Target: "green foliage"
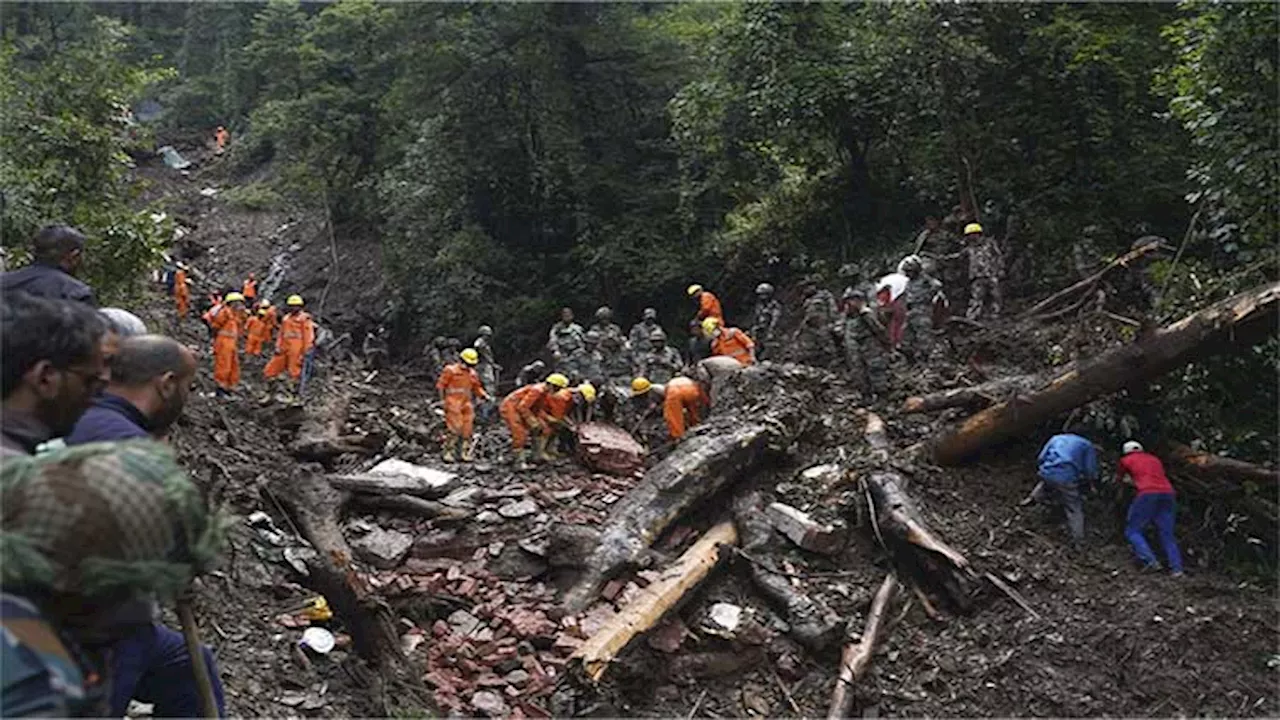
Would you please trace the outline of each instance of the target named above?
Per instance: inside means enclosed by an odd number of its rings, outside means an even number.
[[[285,203],[285,199],[270,183],[259,181],[231,187],[223,193],[223,198],[232,205],[251,210],[267,210],[282,207]]]
[[[171,227],[135,209],[135,190],[127,180],[133,129],[126,118],[130,101],[147,86],[166,77],[166,71],[152,71],[124,61],[128,33],[126,27],[112,19],[92,17],[73,40],[55,45],[36,35],[6,37],[0,57],[0,183],[5,189],[1,241],[5,247],[20,247],[43,225],[60,222],[80,228],[90,238],[83,274],[106,302],[123,295],[158,258]]]

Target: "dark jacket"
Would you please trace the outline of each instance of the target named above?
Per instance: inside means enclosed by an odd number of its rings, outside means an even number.
[[[0,274],[0,287],[4,292],[19,291],[46,298],[71,300],[96,305],[92,289],[87,285],[56,266],[39,263],[34,263],[20,269]]]
[[[0,417],[0,457],[34,455],[37,447],[50,439],[52,435],[49,429],[37,419],[25,413],[6,411]]]
[[[113,441],[150,437],[147,419],[139,409],[122,397],[108,393],[104,393],[94,400],[93,404],[79,419],[71,432],[65,439],[67,445],[78,445],[92,442]]]

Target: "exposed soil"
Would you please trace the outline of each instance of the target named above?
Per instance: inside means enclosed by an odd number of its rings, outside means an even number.
[[[386,456],[460,473],[457,486],[477,491],[457,502],[466,520],[429,520],[387,512],[348,518],[349,539],[370,526],[410,534],[415,544],[394,570],[370,570],[369,577],[396,610],[431,699],[443,712],[467,715],[811,716],[825,714],[837,668],[838,648],[816,657],[788,638],[786,625],[739,571],[743,557],[729,560],[659,628],[632,643],[595,689],[568,671],[567,661],[577,644],[654,575],[637,571],[606,587],[606,598],[577,617],[562,613],[556,595],[574,576],[547,543],[568,526],[598,527],[635,480],[592,474],[567,459],[520,474],[509,466],[507,433],[496,417],[480,430],[479,463],[463,466],[440,463],[438,437],[443,424],[429,377],[410,365],[369,373],[350,359],[322,358],[310,399],[339,387],[353,396],[348,432],[383,432],[391,439],[377,457],[343,456],[332,471],[361,469]],[[1211,563],[1210,541],[1190,517],[1179,518],[1189,573],[1182,579],[1137,571],[1119,531],[1124,502],[1110,489],[1088,501],[1089,545],[1081,556],[1068,551],[1061,524],[1038,509],[1016,506],[1033,484],[1035,444],[1010,445],[969,467],[944,470],[912,459],[907,449],[937,432],[940,420],[881,408],[903,472],[925,518],[941,537],[1014,586],[1041,617],[1037,620],[1002,595],[986,594],[968,616],[943,609],[942,620],[930,620],[908,590],[893,605],[894,622],[859,689],[856,711],[866,716],[1067,716],[1280,715],[1277,593],[1273,583],[1226,575]],[[205,579],[197,608],[205,640],[216,648],[232,715],[342,717],[412,707],[411,698],[370,698],[361,686],[356,657],[342,646],[341,618],[325,623],[339,635],[340,648],[322,657],[297,648],[302,631],[277,619],[313,596],[276,550],[261,557],[259,535],[242,521],[252,512],[265,511],[284,534],[291,536],[289,520],[265,489],[270,481],[323,469],[298,465],[288,450],[298,411],[274,398],[259,402],[261,361],[249,360],[240,397],[217,402],[207,366],[173,440],[187,466],[211,495],[240,517],[222,570]],[[163,168],[143,168],[151,193],[196,227],[183,243],[210,286],[237,283],[250,269],[265,277],[275,256],[290,254],[278,291],[321,294],[336,266],[328,301],[336,307],[371,307],[380,276],[376,246],[337,240],[338,265],[332,264],[325,224],[309,212],[248,212],[198,194],[205,185],[198,170],[189,181]],[[786,453],[737,485],[810,512],[820,521],[857,522],[837,515],[853,489],[800,480],[799,470],[841,459],[856,471],[864,450],[855,392],[833,378],[811,426]],[[814,555],[776,538],[771,556],[783,559],[797,589],[824,601],[859,633],[872,595],[886,572],[885,558],[864,528],[852,528],[852,542],[836,557]],[[902,373],[896,397],[994,371],[1036,371],[1053,360],[1042,349],[1071,341],[1070,327],[991,334],[955,333],[956,356],[977,361],[924,374]],[[673,558],[728,505],[715,500],[658,541],[655,549]],[[157,296],[146,313],[149,323],[206,348],[208,331],[194,318],[177,328],[165,298]],[[709,607],[719,601],[741,606],[747,619],[732,638],[704,632]],[[755,402],[719,403],[714,413],[760,412]],[[333,313],[337,331],[353,331],[364,318]]]

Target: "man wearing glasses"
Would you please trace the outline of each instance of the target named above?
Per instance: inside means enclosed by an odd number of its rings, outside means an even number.
[[[52,438],[66,435],[110,378],[102,348],[107,325],[101,316],[88,304],[41,298],[21,292],[7,292],[0,300],[0,382],[0,404],[3,421],[0,428],[0,459],[11,456],[34,454],[36,447]]]

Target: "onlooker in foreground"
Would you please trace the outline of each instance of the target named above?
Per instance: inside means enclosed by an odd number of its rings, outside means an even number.
[[[32,241],[33,262],[28,266],[0,275],[0,287],[5,292],[20,291],[46,298],[70,300],[94,305],[93,289],[73,276],[82,263],[86,237],[76,229],[63,225],[52,225],[42,229]]]
[[[1183,575],[1182,559],[1174,534],[1176,509],[1175,494],[1160,460],[1154,455],[1146,452],[1141,444],[1131,440],[1123,444],[1123,455],[1116,468],[1116,479],[1133,484],[1137,493],[1128,510],[1125,534],[1138,558],[1147,570],[1157,570],[1161,567],[1143,534],[1146,527],[1154,522],[1169,569],[1175,578]]]
[[[111,380],[105,391],[95,399],[92,406],[83,414],[66,440],[68,446],[91,442],[153,437],[161,438],[181,415],[197,370],[197,362],[192,352],[176,340],[158,335],[140,335],[123,340],[110,362]]]
[[[42,298],[22,293],[9,293],[0,299],[0,365],[2,409],[0,418],[0,458],[33,454],[41,443],[68,434],[99,390],[106,386],[109,376],[102,349],[107,326],[102,317],[89,306],[79,303]]]

